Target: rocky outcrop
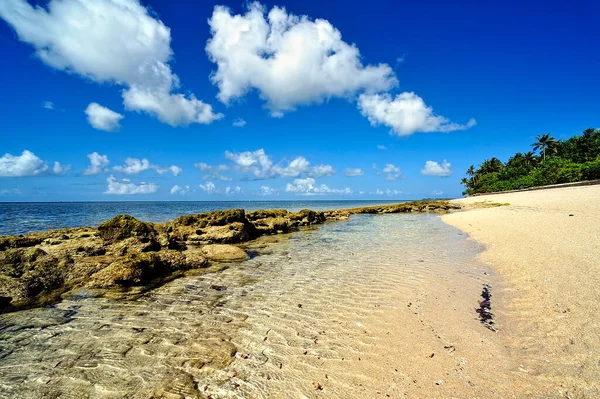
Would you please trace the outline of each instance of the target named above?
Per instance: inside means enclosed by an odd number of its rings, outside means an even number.
[[[442,213],[459,207],[444,201],[421,201],[408,203],[338,210],[323,212],[308,210],[289,212],[285,210],[265,210],[246,212],[241,209],[220,211],[182,216],[170,222],[157,224],[140,221],[129,215],[119,215],[93,228],[64,229],[23,235],[0,237],[0,311],[8,311],[55,301],[65,291],[79,287],[86,287],[98,289],[123,288],[134,286],[150,286],[177,272],[207,267],[212,262],[234,262],[246,259],[246,252],[236,245],[264,235],[289,233],[306,226],[316,225],[331,221],[344,220],[355,214],[368,213],[372,214],[426,212]]]

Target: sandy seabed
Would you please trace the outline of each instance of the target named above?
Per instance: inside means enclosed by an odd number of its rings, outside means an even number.
[[[478,257],[498,273],[501,283],[494,288],[492,303],[499,327],[498,336],[508,351],[509,368],[520,374],[519,381],[513,382],[516,397],[596,398],[600,396],[600,185],[481,196],[457,200],[467,210],[443,216],[443,221],[468,233],[472,238],[485,245],[486,250]],[[501,203],[509,205],[498,207],[481,207],[482,203]]]

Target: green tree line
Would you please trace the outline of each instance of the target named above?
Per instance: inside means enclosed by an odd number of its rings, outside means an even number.
[[[536,140],[532,145],[532,150],[525,153],[518,152],[504,163],[497,158],[486,159],[476,169],[472,164],[466,172],[467,176],[460,181],[465,187],[464,195],[506,191],[546,185],[600,179],[600,129],[588,128],[580,135],[571,137],[567,140],[557,140],[548,133],[536,136]]]

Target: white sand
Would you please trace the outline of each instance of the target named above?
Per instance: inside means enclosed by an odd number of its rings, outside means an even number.
[[[533,376],[547,391],[538,397],[600,398],[600,185],[481,196],[458,200],[460,204],[472,209],[443,216],[444,221],[468,233],[474,239],[486,245],[486,249],[481,256],[482,260],[491,264],[503,280],[501,287],[496,287],[492,301],[500,323],[500,334],[509,348],[511,360],[515,369]],[[476,208],[483,202],[509,203],[508,207]]]

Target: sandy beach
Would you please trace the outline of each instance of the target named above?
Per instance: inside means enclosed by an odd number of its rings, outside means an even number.
[[[478,257],[497,272],[502,282],[493,287],[492,307],[498,323],[498,335],[507,347],[512,368],[531,377],[540,391],[535,397],[595,398],[600,396],[600,293],[598,289],[600,285],[600,186],[589,186],[481,196],[457,200],[467,210],[442,216],[444,221],[468,233],[471,238],[485,245],[486,249]],[[497,207],[480,207],[486,203],[501,203],[509,205]]]

